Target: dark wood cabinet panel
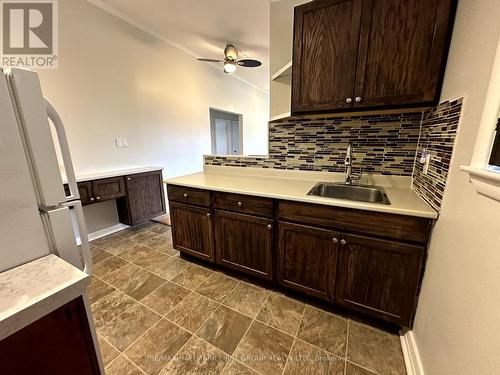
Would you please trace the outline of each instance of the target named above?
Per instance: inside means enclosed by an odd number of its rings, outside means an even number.
[[[273,276],[273,220],[252,216],[237,213],[215,210],[215,224],[214,228],[215,238],[215,250],[217,263],[268,280],[272,280]]]
[[[125,176],[126,199],[122,199],[117,201],[120,222],[130,225],[134,225],[161,215],[165,213],[165,200],[163,187],[162,174],[160,170],[155,172],[142,173]]]
[[[334,108],[352,108],[355,77],[362,2],[361,0],[318,0],[295,8],[292,83],[292,112],[317,111]]]
[[[172,226],[172,230],[173,244],[175,248],[188,254],[199,258],[211,261],[215,261],[213,249],[213,236],[211,210],[207,208],[193,206],[172,202],[170,202],[170,214]]]
[[[430,104],[437,103],[446,59],[448,34],[449,30],[448,23],[452,9],[452,0],[421,0],[417,1],[397,0],[366,0],[363,6],[362,27],[357,67],[355,96],[362,99],[358,102],[354,101],[354,107],[395,105]]]
[[[277,257],[277,279],[280,284],[325,300],[332,301],[335,288],[335,279],[337,263],[337,248],[339,232],[302,225],[280,222]]]
[[[341,239],[339,263],[337,275],[336,302],[345,306],[403,326],[410,326],[416,306],[417,293],[425,251],[425,247],[404,244],[396,242],[381,240],[369,237],[342,234]]]
[[[95,374],[100,374],[100,371],[83,301],[80,297],[56,310],[28,326],[0,341],[0,374],[37,374],[41,375],[66,374],[84,375]]]
[[[120,176],[121,177],[115,177],[96,180],[92,181],[92,188],[94,197],[96,201],[102,201],[106,200],[115,199],[126,195],[124,178]]]
[[[206,190],[173,185],[169,184],[167,188],[168,197],[169,201],[179,202],[182,203],[196,205],[206,207],[210,207],[211,203],[210,192]]]
[[[255,197],[253,196],[218,192],[214,192],[214,206],[215,208],[247,214],[261,216],[271,218],[273,217],[273,200],[268,198]]]
[[[77,184],[80,197],[80,202],[81,200],[82,205],[87,205],[93,203],[94,201],[92,189],[92,182],[90,181],[85,181],[83,182],[78,182]],[[64,184],[65,194],[68,195],[70,194],[69,188],[68,184]]]

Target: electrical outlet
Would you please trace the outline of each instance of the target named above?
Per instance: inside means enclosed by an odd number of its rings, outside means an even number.
[[[429,153],[427,153],[424,158],[423,169],[423,174],[426,175],[428,174],[429,167],[431,159],[431,154]]]

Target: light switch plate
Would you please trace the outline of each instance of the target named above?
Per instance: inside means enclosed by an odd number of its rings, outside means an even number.
[[[128,139],[126,138],[122,138],[122,143],[123,147],[128,147]]]
[[[117,148],[123,147],[123,143],[122,138],[117,138],[119,137],[115,138],[115,143]]]

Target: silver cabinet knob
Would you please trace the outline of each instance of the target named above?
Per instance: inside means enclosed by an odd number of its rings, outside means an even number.
[[[269,230],[272,229],[272,225],[270,224],[268,224],[267,227]]]
[[[206,216],[209,217],[212,215],[209,213],[207,213]]]
[[[340,243],[342,244],[340,245],[346,245],[346,243],[347,243],[345,239],[341,239]]]
[[[362,99],[360,96],[356,96],[358,97],[355,97],[355,102],[357,103],[361,102],[361,98]]]
[[[352,104],[352,97],[351,99],[350,97],[346,99],[346,103],[350,104],[351,102]]]
[[[130,181],[132,179],[129,177],[127,177],[127,180]]]
[[[338,239],[335,237],[333,238],[332,239],[333,244],[334,243],[338,243]]]
[[[237,204],[238,207],[241,207],[242,206],[242,202],[240,201],[238,201]]]
[[[99,196],[97,196],[96,199],[99,200],[102,198]]]
[[[187,192],[186,194],[185,192],[183,195],[184,198],[187,198],[188,196]]]
[[[91,197],[90,200],[92,202],[96,199],[93,197]]]

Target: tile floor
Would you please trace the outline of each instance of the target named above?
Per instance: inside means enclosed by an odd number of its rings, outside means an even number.
[[[322,307],[312,301],[294,299],[280,291],[268,289],[183,258],[172,247],[170,227],[155,222],[92,241],[94,265],[92,281],[88,289],[88,293],[107,374],[265,374],[329,374],[366,375],[405,374],[399,336]]]

